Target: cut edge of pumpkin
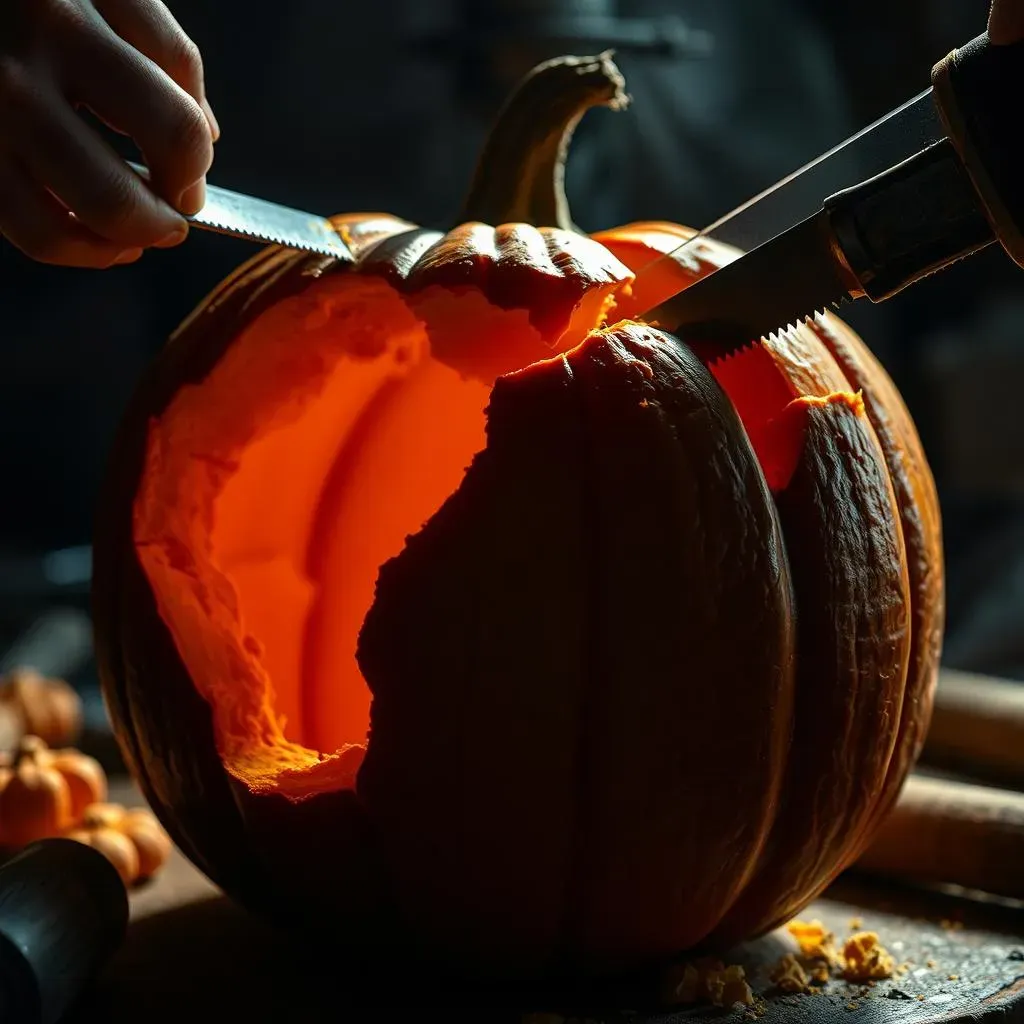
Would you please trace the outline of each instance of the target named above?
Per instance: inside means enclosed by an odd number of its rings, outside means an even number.
[[[212,709],[219,754],[229,774],[253,793],[279,793],[293,800],[355,786],[367,743],[370,693],[354,659],[361,624],[374,599],[377,572],[461,485],[463,473],[486,443],[486,410],[491,390],[472,366],[465,375],[435,358],[421,312],[384,281],[373,276],[341,275],[322,279],[308,289],[273,306],[247,326],[204,380],[186,385],[149,425],[145,462],[135,503],[133,532],[137,554],[190,679]],[[841,400],[862,409],[861,398],[844,390],[803,396],[781,369],[780,355],[762,342],[710,368],[736,406],[772,490],[784,488],[799,458],[802,430],[801,405]],[[549,353],[524,364],[524,370],[583,344],[614,308],[616,291],[603,290],[588,301],[554,345],[537,336]],[[531,329],[524,311],[489,308],[481,314],[498,335]],[[422,427],[432,416],[450,426],[447,434]],[[345,588],[322,584],[343,572]],[[331,689],[314,681],[345,678]]]
[[[452,369],[460,345],[446,347],[446,364],[432,355],[432,343],[453,319],[438,315],[464,301],[454,294],[432,296],[430,310],[437,323],[429,335],[418,307],[380,278],[368,274],[324,277],[302,293],[272,306],[246,327],[203,381],[183,386],[162,413],[149,421],[145,459],[133,511],[134,548],[188,676],[211,708],[218,752],[229,774],[252,793],[280,793],[293,800],[355,786],[369,720],[369,690],[359,676],[359,699],[321,707],[327,687],[313,685],[306,668],[340,642],[351,649],[351,672],[361,623],[373,600],[377,568],[404,548],[405,538],[420,528],[456,489],[475,454],[486,446],[486,409],[491,389],[474,365]],[[476,336],[529,334],[519,353],[540,363],[575,345],[613,307],[615,287],[588,294],[558,339],[546,339],[530,325],[526,311],[484,306],[475,320]],[[412,440],[397,475],[376,449],[390,437]],[[346,588],[318,586],[340,562],[346,565]],[[412,507],[392,517],[403,475]],[[354,729],[332,730],[330,719],[340,713],[361,723]],[[358,608],[330,599],[331,592],[359,592]],[[448,424],[447,434],[421,427],[432,415]],[[424,444],[448,436],[448,450],[423,452]],[[315,606],[326,594],[329,608],[318,617]],[[456,339],[464,345],[472,339],[464,330]],[[431,480],[415,470],[429,465]],[[496,373],[517,368],[492,366]]]

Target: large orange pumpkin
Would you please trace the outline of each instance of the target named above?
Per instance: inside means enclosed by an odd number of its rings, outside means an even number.
[[[608,57],[551,61],[533,73],[506,106],[483,153],[461,225],[444,235],[386,215],[344,215],[335,222],[354,254],[351,265],[270,248],[245,265],[204,302],[155,361],[128,412],[114,452],[95,545],[96,647],[108,705],[127,760],[163,823],[194,862],[243,903],[287,921],[315,925],[364,949],[388,941],[462,969],[511,975],[629,969],[698,945],[722,944],[772,928],[796,912],[858,855],[893,801],[927,729],[940,642],[943,585],[936,493],[912,423],[890,380],[854,334],[831,315],[707,366],[686,343],[642,322],[643,311],[735,254],[705,243],[685,261],[645,268],[692,233],[674,224],[639,223],[585,237],[569,222],[561,182],[570,131],[588,106],[623,104],[622,81]]]

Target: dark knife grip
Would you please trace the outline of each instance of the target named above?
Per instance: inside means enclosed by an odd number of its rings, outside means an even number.
[[[935,97],[949,133],[980,197],[987,216],[1000,242],[1015,262],[1024,267],[1024,41],[1009,45],[994,46],[985,33],[951,53],[933,67],[932,80]]]
[[[875,302],[883,301],[919,280],[994,241],[994,233],[984,214],[979,210],[977,194],[951,142],[946,138],[881,174],[825,199],[824,208],[844,262],[860,285],[861,292]]]

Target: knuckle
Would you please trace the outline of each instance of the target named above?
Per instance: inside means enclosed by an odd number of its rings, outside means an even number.
[[[45,28],[51,32],[61,34],[78,32],[87,27],[87,21],[80,3],[75,0],[36,0],[38,7],[38,15]]]
[[[178,104],[173,132],[174,152],[181,154],[182,162],[186,166],[189,173],[200,175],[204,174],[212,162],[213,149],[209,125],[200,107],[194,102]]]
[[[111,237],[127,234],[142,210],[138,190],[127,176],[117,175],[105,182],[103,187],[96,192],[95,215],[98,221],[97,227],[102,227],[103,233]]]
[[[169,69],[182,79],[198,85],[202,81],[203,73],[203,64],[200,50],[193,40],[182,31],[176,31],[171,34],[167,59]]]

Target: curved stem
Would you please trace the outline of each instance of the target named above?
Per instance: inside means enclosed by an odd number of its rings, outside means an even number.
[[[463,206],[460,220],[496,224],[516,222],[574,230],[564,189],[565,164],[574,128],[587,110],[598,105],[621,111],[628,103],[624,79],[611,58],[611,51],[588,57],[559,57],[539,65],[521,82],[502,108],[480,155],[470,190]]]

